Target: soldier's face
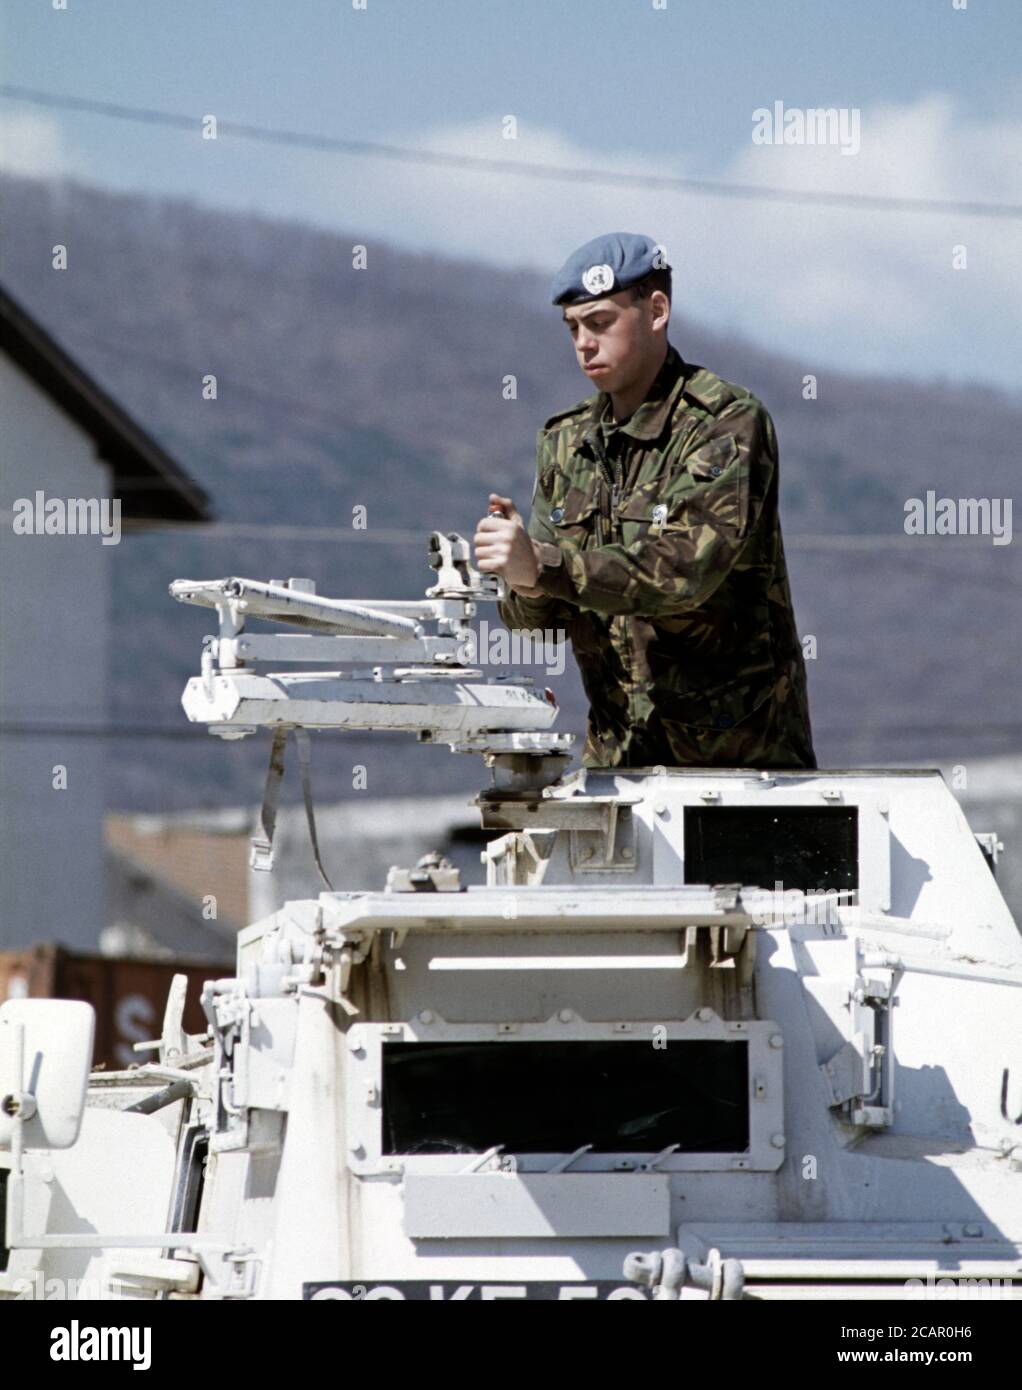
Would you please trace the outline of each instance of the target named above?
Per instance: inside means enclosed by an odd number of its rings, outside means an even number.
[[[604,298],[564,309],[563,319],[571,336],[579,367],[599,390],[611,393],[624,389],[645,371],[647,363],[656,352],[658,340],[656,329],[663,326],[658,320],[656,300],[667,297],[654,295],[647,299],[636,299],[628,289]]]

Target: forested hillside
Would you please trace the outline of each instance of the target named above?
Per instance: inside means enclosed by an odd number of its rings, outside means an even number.
[[[424,547],[430,529],[470,531],[491,487],[529,503],[536,430],[545,417],[588,393],[542,276],[420,256],[369,243],[365,270],[352,268],[352,248],[365,238],[199,208],[9,177],[5,181],[4,284],[212,495],[218,527],[127,536],[115,553],[116,640],[113,652],[113,799],[119,808],[158,809],[251,800],[258,788],[266,741],[227,747],[185,727],[177,700],[211,619],[166,598],[169,580],[239,573],[257,577],[312,576],[324,593],[413,598],[430,582]],[[1017,544],[904,536],[904,503],[913,496],[1010,497],[1017,488],[1022,401],[969,384],[915,384],[835,374],[800,358],[797,341],[750,344],[687,321],[684,273],[680,273],[671,338],[684,356],[756,391],[774,414],[782,449],[782,510],[799,627],[818,641],[809,679],[818,754],[825,765],[952,759],[1016,749],[1022,741],[1017,688],[1021,576]],[[479,782],[475,762],[397,741],[318,739],[316,793],[325,800],[349,793],[351,764],[365,763],[376,794]],[[583,706],[573,674],[555,682],[569,727],[580,728]],[[948,342],[947,361],[967,383],[969,344]],[[51,269],[55,244],[68,246],[68,270]],[[803,399],[803,377],[817,375],[817,400]],[[366,507],[367,530],[351,529],[355,507]],[[216,376],[216,400],[203,399],[203,378]],[[516,399],[506,399],[507,377],[516,379]]]

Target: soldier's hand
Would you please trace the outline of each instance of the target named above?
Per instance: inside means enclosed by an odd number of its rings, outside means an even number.
[[[540,571],[534,543],[526,531],[524,523],[511,498],[490,493],[489,502],[490,513],[478,523],[474,539],[474,546],[477,568],[484,573],[499,573],[511,587],[519,590],[532,589]]]

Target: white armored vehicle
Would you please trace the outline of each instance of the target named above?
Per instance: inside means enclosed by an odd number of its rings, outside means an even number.
[[[461,538],[433,536],[436,584],[421,602],[351,603],[319,597],[307,581],[175,583],[175,598],[216,608],[220,626],[183,698],[188,717],[227,737],[275,730],[255,864],[271,863],[276,794],[289,730],[298,742],[315,856],[307,729],[399,729],[485,757],[491,782],[477,800],[488,841],[485,885],[464,887],[441,855],[392,870],[385,886],[295,900],[240,933],[236,976],[205,985],[206,1035],[182,1032],[183,977],[172,994],[154,1057],[125,1072],[91,1074],[88,1005],[23,1000],[0,1006],[0,1192],[6,1212],[0,1295],[219,1299],[926,1298],[953,1284],[1014,1298],[1022,1287],[1022,940],[995,882],[996,842],[972,831],[937,771],[585,770],[566,775],[569,738],[552,730],[556,706],[528,683],[473,669],[469,620],[497,586],[472,570]]]

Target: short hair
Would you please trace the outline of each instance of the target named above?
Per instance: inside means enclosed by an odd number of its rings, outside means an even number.
[[[669,266],[655,269],[630,287],[635,298],[642,299],[648,298],[657,290],[662,291],[670,302],[672,298],[672,272]]]

